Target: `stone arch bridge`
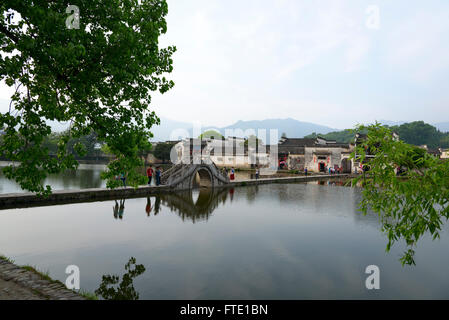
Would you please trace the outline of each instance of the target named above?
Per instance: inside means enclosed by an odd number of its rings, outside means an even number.
[[[186,190],[194,188],[195,186],[212,188],[229,184],[229,178],[221,172],[219,168],[213,163],[204,163],[198,164],[177,164],[161,174],[161,184],[166,185],[179,190]]]

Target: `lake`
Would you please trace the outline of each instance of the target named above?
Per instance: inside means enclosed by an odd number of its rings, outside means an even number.
[[[80,270],[81,289],[92,292],[100,286],[103,275],[112,274],[122,276],[125,272],[125,265],[132,256],[147,269],[134,280],[134,287],[142,299],[413,299],[449,299],[449,278],[446,273],[449,262],[448,227],[444,228],[440,240],[422,239],[416,250],[416,266],[401,267],[399,258],[405,247],[400,244],[394,246],[391,252],[385,253],[387,238],[381,233],[377,215],[362,216],[356,209],[361,196],[360,189],[340,186],[336,183],[314,182],[301,184],[278,184],[224,189],[214,192],[205,190],[156,196],[145,198],[20,209],[0,210],[0,253],[12,258],[19,264],[35,265],[39,270],[48,271],[51,277],[65,282],[67,265],[77,265]],[[376,264],[380,270],[380,290],[367,290],[365,286],[365,267]]]

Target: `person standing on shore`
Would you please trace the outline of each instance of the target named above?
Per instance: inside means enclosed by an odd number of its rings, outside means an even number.
[[[256,180],[258,180],[260,175],[259,167],[256,167]]]
[[[123,187],[126,188],[126,176],[124,172],[121,172],[120,175],[120,179],[121,179],[123,183]]]
[[[309,175],[308,174],[308,170],[306,166],[304,169],[305,176]]]
[[[235,171],[234,167],[232,167],[230,173],[230,179],[231,181],[235,179]]]
[[[160,167],[157,167],[156,172],[156,186],[159,186],[161,183],[161,171]]]
[[[148,183],[148,185],[151,185],[153,173],[154,172],[151,166],[147,169]]]

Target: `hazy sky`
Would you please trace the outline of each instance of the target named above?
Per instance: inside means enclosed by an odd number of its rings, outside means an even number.
[[[174,57],[174,71],[170,77],[177,83],[174,89],[163,95],[154,97],[152,108],[161,116],[181,121],[199,121],[205,125],[222,126],[241,120],[289,117],[339,128],[351,127],[358,122],[368,122],[376,119],[413,121],[422,120],[430,123],[449,121],[449,1],[357,0],[169,0],[168,32],[161,41],[162,46],[176,45],[178,50]],[[0,88],[0,99],[9,99],[3,84]]]

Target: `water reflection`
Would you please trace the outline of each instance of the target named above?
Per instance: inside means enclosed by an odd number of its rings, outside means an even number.
[[[146,269],[142,263],[137,266],[135,257],[131,257],[128,262],[125,266],[125,271],[128,271],[123,275],[121,283],[119,283],[120,278],[116,275],[103,275],[101,284],[97,290],[95,290],[95,294],[101,297],[106,300],[139,300],[139,293],[135,290],[133,282],[135,278],[144,273]]]
[[[167,207],[173,212],[177,213],[181,217],[183,221],[187,219],[192,221],[193,223],[209,219],[209,217],[218,206],[225,203],[227,199],[228,189],[218,189],[200,188],[197,200],[194,202],[194,191],[189,191],[157,195],[155,202],[155,215],[160,211],[160,203]]]
[[[200,189],[197,196],[193,193],[158,195],[133,199],[107,201],[0,211],[0,243],[4,254],[16,260],[17,264],[30,264],[49,271],[53,278],[64,282],[66,278],[65,269],[68,264],[77,264],[82,271],[81,289],[91,292],[98,291],[102,298],[145,299],[300,299],[445,298],[449,298],[449,280],[447,276],[449,232],[442,234],[441,242],[423,241],[417,253],[417,267],[403,268],[398,259],[403,247],[395,247],[391,253],[385,253],[386,238],[381,233],[377,215],[364,216],[356,210],[362,195],[359,188],[319,185],[313,182],[306,184],[278,184],[249,187],[224,188],[212,194]],[[365,268],[373,263],[381,269],[382,289],[375,292],[365,289]],[[122,275],[136,268],[133,264],[123,272],[123,267],[130,257],[136,257],[138,262],[152,270],[123,282]],[[118,224],[121,201],[126,213]],[[111,207],[115,216],[111,218]]]
[[[45,180],[44,185],[51,185],[53,190],[63,190],[84,189],[105,187],[105,183],[100,176],[101,172],[105,170],[106,166],[99,164],[80,164],[77,170],[68,170],[59,174],[50,174]],[[27,191],[21,189],[20,185],[11,180],[7,179],[2,173],[1,169],[10,163],[0,161],[0,193],[15,193],[17,192],[22,193]]]
[[[146,206],[145,211],[146,212],[148,217],[149,217],[152,210],[151,198],[149,197],[147,197],[147,202]]]
[[[146,216],[150,217],[152,212],[155,217],[161,210],[161,204],[172,212],[176,213],[183,221],[189,220],[194,223],[202,221],[207,221],[215,210],[220,206],[224,206],[228,202],[233,202],[236,189],[232,188],[211,189],[207,188],[202,188],[194,190],[163,194],[147,197],[145,208]],[[297,187],[293,184],[288,184],[278,185],[272,191],[280,205],[288,205],[299,202],[304,204],[309,203],[313,203],[317,211],[324,210],[329,206],[333,206],[337,204],[345,209],[340,212],[345,215],[353,215],[357,208],[361,199],[359,194],[353,188],[342,188],[340,191],[328,193],[327,185],[340,187],[346,185],[346,181],[341,181],[324,181],[312,182],[315,184],[326,186],[326,188],[312,188],[306,192],[298,192]],[[258,185],[239,188],[239,194],[245,196],[248,204],[256,202],[260,187]],[[367,219],[361,214],[354,214],[355,222],[368,223],[375,225],[379,224],[377,215],[370,212]],[[351,193],[351,201],[342,204],[339,195],[343,193],[347,196]],[[118,210],[117,203],[113,210]]]
[[[340,179],[337,180],[336,179],[332,180],[319,180],[316,182],[315,183],[319,185],[328,186],[351,186],[347,184],[351,181],[348,180]]]
[[[122,220],[123,218],[125,206],[125,199],[121,199],[118,203],[116,199],[115,202],[115,204],[113,208],[113,215],[115,219],[119,219]]]

